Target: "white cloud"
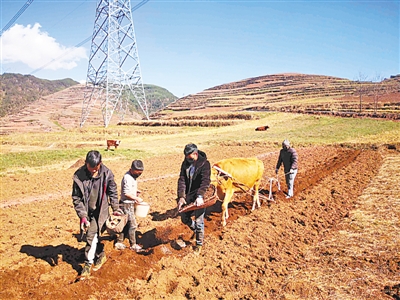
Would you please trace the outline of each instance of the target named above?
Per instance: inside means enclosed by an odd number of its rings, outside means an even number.
[[[33,26],[29,25],[25,26],[17,24],[8,30],[4,32],[1,37],[2,57],[2,64],[21,62],[34,69],[40,68],[53,70],[64,69],[70,70],[77,66],[79,60],[87,58],[85,48],[81,47],[66,47],[58,43],[54,38],[49,36],[48,33],[40,30],[41,25],[37,23]]]

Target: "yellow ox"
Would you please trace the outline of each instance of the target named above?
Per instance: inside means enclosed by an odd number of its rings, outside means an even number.
[[[226,226],[226,221],[229,217],[228,206],[234,193],[243,192],[253,195],[253,203],[252,210],[255,210],[256,203],[260,208],[259,189],[264,170],[264,165],[262,161],[256,158],[230,158],[228,159],[224,159],[214,164],[213,163],[211,175],[211,184],[216,186],[218,198],[223,201],[222,206],[222,225]]]

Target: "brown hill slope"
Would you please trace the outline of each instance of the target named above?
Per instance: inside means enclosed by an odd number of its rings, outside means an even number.
[[[27,106],[18,112],[4,117],[0,119],[0,129],[3,134],[7,134],[15,131],[22,132],[30,132],[57,131],[65,129],[79,128],[84,96],[85,85],[78,84],[53,94],[43,97]],[[99,101],[94,106],[84,126],[103,126],[103,120]],[[141,117],[133,115],[127,115],[124,120],[133,120]],[[120,120],[116,114],[111,120],[111,124],[115,124]]]
[[[253,110],[294,111],[302,113],[324,112],[337,113],[360,113],[360,95],[362,95],[361,113],[370,114],[377,114],[381,117],[398,118],[400,102],[400,76],[394,76],[379,83],[367,82],[360,82],[329,76],[286,73],[262,76],[225,84],[208,89],[202,92],[184,97],[169,105],[167,109],[174,112],[188,110],[222,110],[228,111],[237,110]],[[166,110],[153,117],[170,117]],[[394,114],[389,116],[385,114]]]
[[[169,105],[163,110],[152,115],[152,119],[167,119],[181,111],[194,111],[198,112],[211,110],[227,112],[231,111],[256,110],[263,110],[308,113],[322,113],[335,114],[343,116],[367,116],[400,119],[400,76],[398,75],[379,83],[363,82],[362,83],[329,76],[297,74],[278,74],[262,76],[225,84],[208,89],[198,93],[181,98]],[[79,127],[85,86],[78,84],[35,101],[20,111],[0,119],[0,128],[2,135],[17,131],[35,132],[54,131]],[[103,126],[103,121],[100,106],[97,102],[84,126]],[[124,118],[127,122],[142,119],[137,115],[126,114]],[[119,121],[119,117],[115,114],[110,123],[116,125]],[[360,93],[362,97],[362,102],[360,106]]]
[[[85,87],[70,79],[58,80],[47,80],[34,77],[30,75],[25,75],[8,73],[0,76],[0,118],[0,125],[3,135],[15,131],[52,131],[79,127],[80,123]],[[150,113],[161,109],[178,98],[164,88],[155,85],[145,84],[144,87],[147,103],[147,107]],[[101,113],[100,100],[95,106],[90,114],[88,119],[85,124],[86,126],[90,125],[103,126],[103,118]],[[131,120],[142,119],[136,112],[141,110],[137,103],[134,101],[128,105],[128,111],[123,118]],[[116,112],[110,124],[114,124],[120,120],[120,116]]]
[[[79,83],[69,78],[60,80],[48,80],[36,78],[35,76],[9,73],[0,74],[0,115],[1,117],[11,113],[16,113],[22,107],[26,106],[44,96],[51,94],[71,86],[78,84]]]

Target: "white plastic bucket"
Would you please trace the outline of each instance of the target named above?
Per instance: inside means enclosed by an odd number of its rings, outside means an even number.
[[[135,216],[140,217],[146,217],[149,211],[150,207],[150,205],[146,202],[135,203]]]

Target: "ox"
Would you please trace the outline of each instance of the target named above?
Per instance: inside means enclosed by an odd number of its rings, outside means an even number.
[[[267,124],[266,126],[262,126],[258,127],[255,128],[255,131],[266,131],[269,127]]]
[[[234,193],[241,192],[251,193],[253,196],[253,203],[252,210],[254,210],[256,203],[260,208],[259,189],[264,170],[264,165],[262,161],[256,158],[230,158],[228,159],[224,159],[214,164],[211,173],[211,184],[216,186],[218,198],[223,201],[222,206],[222,225],[226,226],[226,219],[229,218],[228,210],[228,206]]]
[[[107,140],[107,150],[111,149],[109,148],[113,146],[115,147],[116,150],[120,143],[120,140]]]

